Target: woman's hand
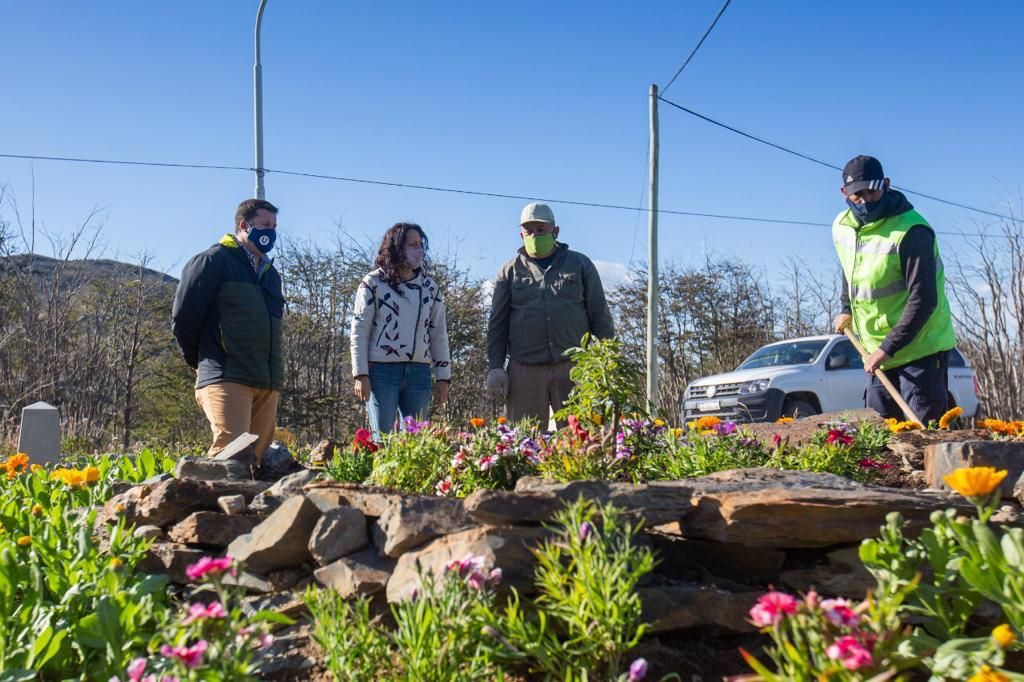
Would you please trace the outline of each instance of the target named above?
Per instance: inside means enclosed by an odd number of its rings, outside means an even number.
[[[354,383],[354,395],[360,400],[364,402],[370,400],[371,390],[370,381],[368,376],[360,376],[355,378]]]
[[[450,383],[446,381],[436,381],[434,388],[434,397],[436,405],[442,405],[447,402],[448,398]]]

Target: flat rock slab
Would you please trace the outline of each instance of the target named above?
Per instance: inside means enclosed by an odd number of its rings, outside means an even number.
[[[251,510],[261,513],[268,513],[279,507],[284,500],[303,493],[304,486],[318,478],[319,472],[307,469],[303,469],[291,473],[276,481],[268,488],[253,499],[250,505]]]
[[[320,516],[320,510],[303,496],[299,495],[287,499],[269,516],[249,533],[240,536],[229,545],[226,554],[242,562],[247,570],[259,574],[265,574],[276,569],[295,567],[311,560],[308,545],[312,531]]]
[[[726,579],[738,583],[763,587],[777,584],[786,558],[785,551],[768,548],[760,548],[754,551],[744,545],[691,539],[657,532],[652,530],[642,535],[649,543],[657,558],[654,573],[672,581],[687,580],[701,582],[713,577]]]
[[[863,599],[869,590],[877,589],[877,582],[860,561],[858,547],[851,547],[830,552],[824,561],[814,565],[795,568],[785,571],[781,576],[781,582],[789,589],[798,592],[805,593],[813,589],[821,595],[857,599]]]
[[[142,484],[108,500],[100,516],[101,521],[112,523],[122,516],[130,523],[137,525],[154,525],[163,527],[183,519],[195,511],[217,511],[217,500],[220,496],[239,494],[249,500],[270,485],[264,482],[239,480],[201,481],[190,479],[170,478],[153,484]]]
[[[260,522],[259,518],[255,516],[228,515],[209,511],[194,512],[169,530],[168,536],[172,541],[185,544],[206,545],[221,548],[226,547],[240,535],[251,532]]]
[[[240,463],[251,470],[255,463],[255,444],[259,439],[258,435],[250,433],[243,433],[236,438],[218,453],[214,457],[215,460],[224,461],[235,461]]]
[[[999,492],[1003,498],[1013,497],[1015,486],[1024,471],[1024,442],[1018,441],[971,440],[967,441],[938,443],[925,447],[924,466],[926,478],[930,487],[949,490],[943,478],[957,469],[964,467],[993,467],[999,470],[1005,469],[1008,473],[1000,485]]]
[[[183,457],[175,464],[174,475],[179,478],[188,478],[200,480],[241,479],[252,479],[250,468],[242,462],[228,459],[223,460],[201,457]]]
[[[988,440],[989,431],[982,429],[971,429],[969,430],[915,430],[892,434],[888,444],[888,449],[896,455],[902,458],[905,464],[918,468],[924,467],[924,450],[929,446],[942,443],[975,440]]]
[[[346,599],[362,596],[368,596],[385,590],[396,564],[395,560],[379,556],[375,550],[367,550],[338,560],[315,571],[313,576],[322,585],[336,591]]]
[[[537,527],[478,527],[436,539],[421,549],[408,552],[400,557],[386,588],[388,602],[404,601],[411,598],[415,592],[421,588],[421,574],[429,573],[442,577],[449,562],[463,559],[468,555],[482,556],[486,571],[499,566],[503,572],[502,586],[515,586],[521,594],[536,591],[533,584],[535,560],[532,550],[549,534],[545,529]]]
[[[718,589],[714,587],[696,584],[672,585],[641,587],[637,590],[643,605],[642,619],[651,624],[648,634],[661,634],[683,630],[706,629],[730,633],[747,633],[757,631],[747,620],[749,611],[762,591],[732,592]]]
[[[931,512],[956,504],[948,495],[913,492],[863,485],[832,474],[755,468],[724,471],[687,481],[693,488],[693,509],[682,521],[657,528],[686,537],[739,544],[750,547],[795,548],[857,543],[868,537],[876,537],[888,513],[898,511],[910,523],[908,532],[912,534],[928,524]]]
[[[322,512],[342,505],[360,510],[367,517],[378,518],[386,512],[394,501],[415,496],[394,489],[378,486],[364,486],[359,484],[320,481],[305,485],[304,493]]]
[[[517,483],[515,491],[479,490],[468,496],[463,503],[470,518],[479,523],[497,525],[542,523],[551,521],[560,510],[580,498],[601,502],[609,502],[620,508],[629,519],[651,526],[681,519],[690,511],[692,486],[686,481],[659,481],[639,485],[602,481],[581,481],[562,483],[531,477],[523,477]]]
[[[394,558],[437,537],[466,529],[475,524],[464,511],[462,503],[458,500],[441,497],[411,496],[392,501],[373,525],[371,531],[374,544],[382,555]]]

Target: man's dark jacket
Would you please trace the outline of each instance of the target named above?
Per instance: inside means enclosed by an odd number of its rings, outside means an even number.
[[[172,312],[172,331],[189,366],[198,370],[196,389],[222,382],[234,382],[257,388],[281,389],[283,376],[282,321],[284,301],[280,276],[271,262],[263,262],[258,275],[244,250],[231,235],[225,235],[219,243],[193,257],[185,266],[175,294]]]

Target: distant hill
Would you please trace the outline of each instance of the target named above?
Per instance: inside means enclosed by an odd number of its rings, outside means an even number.
[[[123,279],[136,273],[139,266],[110,259],[81,259],[68,261],[63,276],[66,281],[76,281],[83,277],[95,281]],[[23,275],[30,267],[35,279],[41,284],[52,280],[55,270],[63,262],[56,259],[40,255],[19,254],[0,258],[0,272],[17,272]],[[150,269],[146,269],[147,276],[154,277],[168,286],[175,286],[179,280],[164,273]]]

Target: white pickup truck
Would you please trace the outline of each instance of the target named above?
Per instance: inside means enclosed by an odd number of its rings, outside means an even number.
[[[687,387],[682,407],[682,417],[688,422],[700,417],[714,415],[726,420],[741,422],[758,422],[773,421],[783,416],[797,417],[834,411],[864,407],[864,395],[868,379],[860,357],[848,339],[840,334],[786,340],[763,346],[747,358],[735,371],[696,379]],[[977,387],[973,371],[965,357],[955,348],[949,355],[949,379],[950,407],[957,405],[963,409],[963,419],[972,420],[978,413]]]

